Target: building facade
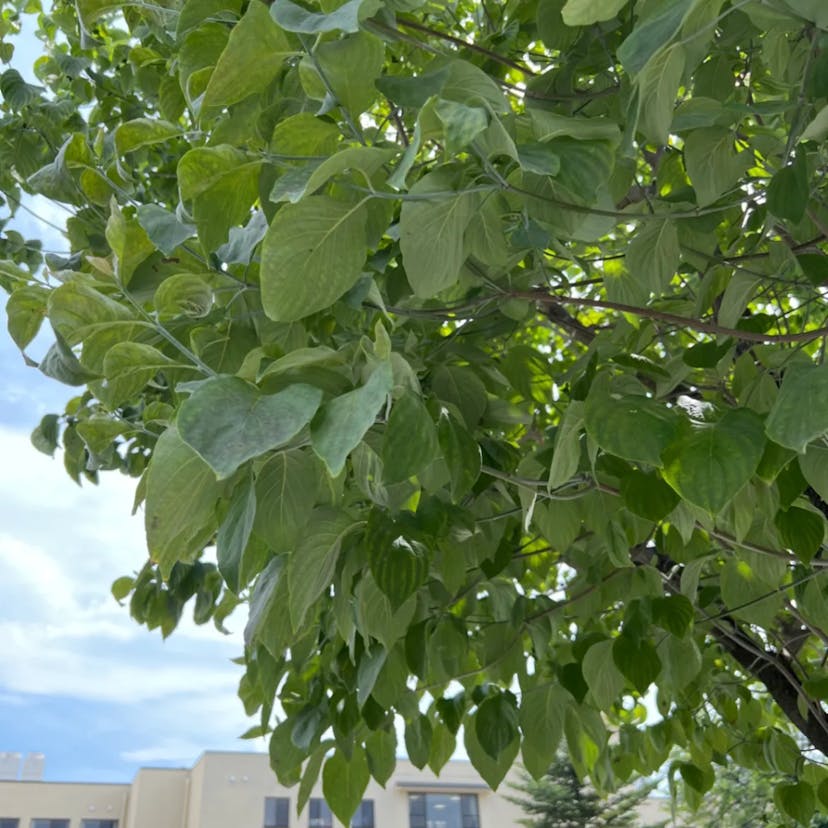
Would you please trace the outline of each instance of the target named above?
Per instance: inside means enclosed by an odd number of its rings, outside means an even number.
[[[321,787],[317,786],[301,815],[296,814],[297,789],[278,786],[265,754],[206,752],[191,769],[140,769],[131,784],[84,784],[31,781],[0,781],[0,828],[342,828],[322,799]],[[450,761],[438,777],[417,769],[407,760],[398,760],[396,771],[383,789],[372,780],[349,828],[518,828],[523,811],[505,797],[509,790],[507,779],[497,794],[490,791],[467,761]]]

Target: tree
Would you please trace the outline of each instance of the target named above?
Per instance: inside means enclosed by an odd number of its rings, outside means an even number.
[[[533,775],[542,777],[562,740],[577,771],[605,791],[659,768],[677,745],[688,753],[673,777],[699,798],[727,762],[784,774],[776,799],[793,819],[828,805],[828,781],[818,757],[828,751],[825,517],[828,512],[828,367],[825,363],[826,137],[828,133],[828,14],[818,0],[511,0],[504,2],[221,0],[58,0],[48,12],[35,0],[4,4],[0,57],[10,62],[20,14],[34,17],[45,47],[33,85],[12,67],[1,76],[0,179],[10,211],[30,192],[67,208],[66,255],[40,254],[38,244],[7,232],[2,270],[11,336],[25,353],[45,318],[56,337],[38,370],[77,389],[62,413],[43,418],[33,438],[79,482],[113,469],[134,475],[146,522],[149,562],[112,588],[137,620],[170,635],[190,598],[198,621],[221,621],[241,602],[249,613],[240,696],[269,740],[276,775],[306,793],[319,773],[333,810],[346,823],[371,775],[384,783],[395,760],[395,719],[405,721],[405,747],[414,764],[440,769],[461,734],[473,764],[494,788],[519,756]],[[646,718],[648,696],[662,718]],[[202,555],[214,545],[217,567]]]
[[[589,784],[583,784],[566,757],[559,754],[555,759],[546,774],[538,780],[527,777],[521,784],[514,786],[527,796],[513,799],[531,816],[521,822],[529,828],[629,828],[640,824],[637,809],[657,785],[657,781],[624,790],[603,800]]]
[[[774,801],[774,791],[784,780],[778,773],[759,771],[749,771],[736,765],[722,769],[700,807],[691,807],[687,824],[703,828],[751,828],[764,825],[785,826],[798,824],[783,814]],[[810,828],[822,828],[828,824],[824,814],[817,814],[809,821]]]

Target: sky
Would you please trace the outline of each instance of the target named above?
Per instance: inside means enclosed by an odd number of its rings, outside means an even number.
[[[250,726],[235,692],[242,669],[230,661],[242,652],[243,609],[228,620],[231,636],[221,635],[211,624],[199,628],[187,617],[168,641],[136,624],[110,594],[112,580],[140,569],[146,558],[141,512],[131,517],[135,481],[116,472],[103,472],[99,485],[77,486],[64,471],[59,453],[53,459],[40,453],[30,444],[30,434],[44,413],[62,413],[65,402],[78,392],[29,368],[7,333],[5,311],[0,307],[0,640],[0,752],[45,753],[45,780],[127,782],[141,765],[188,766],[206,749],[265,750],[264,741],[239,741],[238,736]],[[60,251],[67,248],[61,235],[25,211],[20,211],[14,226],[28,238],[41,238],[45,249]],[[41,199],[26,202],[39,217],[62,226],[68,213]],[[24,74],[38,53],[36,40],[24,37],[12,63]],[[29,352],[38,359],[52,342],[48,324]]]

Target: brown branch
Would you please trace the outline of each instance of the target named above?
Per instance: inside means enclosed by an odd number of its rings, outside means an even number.
[[[512,297],[532,300],[545,305],[557,305],[572,304],[588,307],[613,310],[655,320],[666,322],[697,331],[718,335],[729,336],[740,340],[767,343],[788,343],[809,342],[828,335],[828,327],[790,334],[770,334],[724,327],[712,322],[697,320],[649,307],[641,307],[600,299],[592,299],[585,297],[555,295],[536,291],[509,292]]]
[[[773,699],[793,725],[823,754],[828,754],[828,734],[823,715],[816,715],[814,708],[822,714],[821,707],[810,699],[802,688],[789,657],[783,654],[769,653],[755,643],[741,630],[717,624],[714,630],[714,635],[724,650],[730,654],[742,668],[755,678],[762,682]],[[807,713],[803,716],[799,704],[800,697],[808,703]]]
[[[479,45],[456,37],[450,34],[436,30],[417,21],[406,18],[398,17],[398,22],[400,26],[433,36],[484,56],[500,64],[530,76],[536,76],[535,72],[519,63],[513,61]]]

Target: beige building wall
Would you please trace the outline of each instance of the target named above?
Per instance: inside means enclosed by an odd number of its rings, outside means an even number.
[[[32,782],[0,782],[0,817],[19,818],[19,828],[30,828],[31,820],[37,818],[70,818],[70,828],[81,828],[81,819],[117,819],[119,828],[263,828],[265,797],[285,797],[290,799],[290,828],[309,828],[309,807],[298,817],[296,813],[297,788],[285,788],[277,784],[266,754],[207,752],[201,756],[192,769],[140,769],[131,785],[97,785]],[[477,796],[480,828],[517,828],[522,811],[502,796],[489,791],[468,761],[449,761],[438,778],[428,771],[418,771],[408,760],[398,760],[396,770],[384,789],[372,780],[363,798],[374,800],[375,828],[409,828],[409,793],[472,794]],[[322,799],[321,784],[317,784],[311,795]],[[501,793],[508,793],[508,779],[501,788]]]
[[[30,781],[0,781],[0,818],[19,818],[20,828],[29,828],[32,819],[52,819],[71,818],[71,828],[80,828],[82,819],[117,819],[120,826],[124,825],[131,785],[54,783]]]
[[[131,786],[127,811],[123,822],[119,824],[119,828],[181,828],[185,825],[191,771],[184,769],[165,769],[143,768],[138,771]],[[20,828],[29,828],[22,824]]]

